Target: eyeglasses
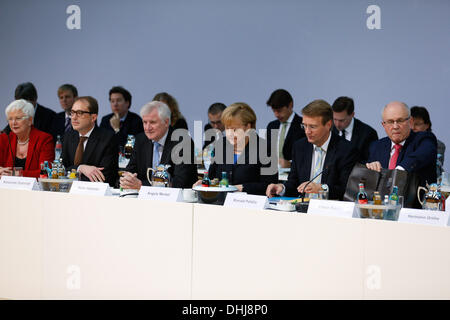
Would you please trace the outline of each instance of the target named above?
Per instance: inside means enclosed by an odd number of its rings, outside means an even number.
[[[317,125],[313,125],[303,124],[302,122],[301,127],[302,129],[306,131],[308,128],[313,131],[317,129],[318,129],[319,126]]]
[[[72,118],[75,114],[79,117],[83,116],[85,114],[93,114],[93,112],[80,110],[75,110],[77,111],[72,110],[71,109],[70,114]]]
[[[210,124],[213,125],[220,125],[221,124],[221,120],[217,121],[210,121]]]
[[[389,126],[393,126],[395,124],[401,125],[403,124],[411,118],[409,117],[403,119],[391,120],[383,121],[382,123],[385,125]]]
[[[22,116],[24,117],[14,118],[8,118],[8,122],[19,122],[25,120],[29,118],[29,116]]]

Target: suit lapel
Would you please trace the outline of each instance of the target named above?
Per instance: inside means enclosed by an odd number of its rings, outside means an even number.
[[[86,147],[83,153],[82,163],[83,162],[84,163],[88,162],[88,160],[93,153],[98,142],[98,128],[96,127],[94,127],[94,129],[91,133],[87,141]]]
[[[171,155],[173,141],[171,141],[172,128],[170,127],[168,131],[168,132],[163,149],[160,161],[160,163],[165,164],[170,164],[170,153]],[[153,153],[153,145],[152,147],[152,155]]]
[[[300,180],[304,180],[301,178],[302,176],[306,179],[303,181],[307,181],[310,180],[312,162],[313,146],[313,144],[306,142],[307,143],[307,147],[304,154],[304,162],[300,161],[300,168],[299,172],[302,172],[299,175]]]
[[[28,148],[26,161],[24,170],[28,170],[30,166],[30,164],[34,156],[35,144],[36,146],[37,140],[37,136],[35,132],[34,131],[33,133],[34,129],[33,127],[30,132],[30,138]]]
[[[400,151],[399,157],[398,158],[397,163],[400,163],[402,161],[405,154],[405,152],[409,144],[414,140],[415,134],[411,129],[410,134],[406,140]]]
[[[329,170],[325,170],[330,167],[334,161],[337,148],[337,144],[340,138],[340,137],[332,133],[331,132],[331,137],[330,142],[328,146],[324,163],[323,168],[324,171],[321,178],[321,181],[326,181],[327,179]]]

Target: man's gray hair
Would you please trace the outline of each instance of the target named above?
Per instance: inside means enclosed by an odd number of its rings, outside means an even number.
[[[24,99],[20,99],[14,101],[9,104],[5,110],[5,114],[8,119],[8,114],[13,111],[16,111],[21,110],[25,115],[26,116],[33,118],[35,114],[35,110],[32,104],[28,101]]]
[[[153,111],[154,109],[158,109],[158,114],[161,121],[166,121],[164,120],[169,119],[169,125],[170,123],[171,112],[169,108],[165,103],[158,101],[152,101],[148,103],[147,103],[141,108],[140,112],[141,118]]]

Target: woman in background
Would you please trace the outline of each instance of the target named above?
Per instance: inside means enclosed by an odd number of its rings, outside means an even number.
[[[174,130],[179,129],[184,129],[188,130],[187,122],[186,121],[184,117],[179,110],[179,107],[177,102],[175,98],[169,94],[165,92],[163,92],[156,94],[152,101],[158,101],[163,102],[167,105],[168,105],[171,112],[171,119],[170,124]]]

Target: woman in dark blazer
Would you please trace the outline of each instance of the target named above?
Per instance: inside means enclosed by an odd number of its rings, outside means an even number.
[[[8,135],[4,134],[0,135],[0,175],[12,175],[12,167],[23,167],[23,176],[28,177],[39,177],[40,171],[40,164],[46,161],[50,162],[54,160],[55,153],[53,139],[51,135],[33,127],[34,107],[28,101],[21,99],[13,102],[7,107],[5,112],[11,131]]]
[[[265,195],[265,191],[268,185],[278,181],[278,168],[277,159],[272,159],[266,150],[266,142],[256,134],[255,126],[256,124],[256,116],[251,107],[244,103],[234,103],[225,109],[222,114],[221,120],[225,127],[226,137],[217,140],[214,144],[214,162],[210,165],[208,173],[210,179],[218,178],[220,180],[222,177],[222,172],[226,172],[229,184],[237,187],[239,191],[245,192],[250,194]]]

